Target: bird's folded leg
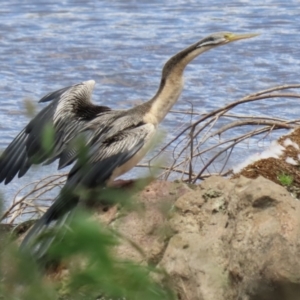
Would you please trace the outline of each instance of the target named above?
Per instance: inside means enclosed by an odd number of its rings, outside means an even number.
[[[131,179],[127,180],[119,179],[114,181],[110,184],[111,189],[112,188],[131,188],[135,185],[135,181],[137,180]]]
[[[123,189],[123,188],[127,190],[128,189],[132,189],[133,192],[137,192],[142,190],[154,180],[156,179],[152,176],[148,176],[148,177],[136,179],[131,179],[127,180],[119,179],[112,182],[109,186],[112,188],[114,188],[119,189],[119,188]]]

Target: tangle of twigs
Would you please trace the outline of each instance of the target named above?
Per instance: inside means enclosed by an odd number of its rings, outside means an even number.
[[[36,181],[24,186],[18,190],[14,197],[10,206],[2,215],[0,221],[10,224],[18,224],[20,220],[18,219],[22,216],[30,214],[31,217],[38,217],[45,212],[47,208],[53,199],[47,198],[47,193],[52,190],[59,187],[63,186],[65,182],[67,174],[60,174],[58,175],[51,175]]]
[[[177,177],[181,173],[181,179],[191,183],[195,183],[213,174],[225,176],[232,171],[226,167],[233,150],[239,143],[257,136],[264,138],[272,132],[278,129],[292,129],[300,125],[300,119],[290,120],[275,117],[263,116],[238,115],[230,112],[232,109],[250,102],[266,100],[270,99],[274,100],[291,99],[300,99],[300,94],[281,92],[290,89],[295,89],[300,88],[300,84],[294,84],[292,85],[284,85],[278,86],[251,94],[236,101],[230,103],[207,114],[199,114],[193,110],[189,112],[183,112],[186,114],[190,114],[197,118],[180,131],[176,136],[163,146],[157,154],[151,158],[149,164],[158,157],[163,154],[171,148],[173,148],[172,153],[173,158],[168,167],[164,166],[160,178],[166,179]],[[213,172],[211,171],[212,167],[221,156],[224,164],[218,163],[219,167]],[[177,114],[181,112],[177,111],[173,112]],[[174,173],[178,174],[175,177]]]
[[[232,173],[228,162],[233,154],[234,148],[239,144],[252,138],[257,136],[263,139],[273,131],[280,129],[292,129],[300,125],[300,119],[290,120],[282,118],[266,116],[255,116],[235,114],[232,110],[247,103],[265,100],[300,99],[300,94],[292,92],[286,92],[286,90],[300,88],[300,84],[295,84],[291,85],[284,85],[278,86],[251,94],[236,101],[230,103],[206,114],[200,114],[192,108],[189,112],[172,111],[169,113],[182,113],[190,116],[191,122],[184,127],[146,163],[139,164],[138,167],[148,167],[152,164],[157,168],[161,169],[162,171],[159,177],[164,179],[177,178],[190,183],[194,183],[212,175],[220,175],[225,176]],[[10,207],[4,213],[1,218],[2,222],[13,224],[18,223],[20,216],[27,214],[33,214],[38,215],[44,211],[50,202],[47,193],[52,190],[63,185],[66,179],[66,174],[60,175],[53,175],[32,183],[20,189],[15,196]],[[167,156],[172,158],[168,166],[156,166],[153,162],[168,151],[171,151],[172,155]],[[218,168],[214,166],[217,162]],[[220,158],[223,160],[220,165]]]

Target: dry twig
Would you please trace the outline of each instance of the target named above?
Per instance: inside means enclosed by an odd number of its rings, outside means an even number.
[[[296,89],[300,88],[300,84],[278,86],[251,94],[217,109],[206,114],[201,114],[194,110],[191,104],[191,111],[171,111],[171,113],[190,115],[190,123],[180,129],[180,131],[149,160],[148,163],[139,164],[138,167],[149,167],[154,160],[168,151],[171,151],[169,166],[159,166],[162,171],[160,178],[168,179],[171,176],[178,179],[178,174],[181,174],[181,179],[186,182],[194,183],[214,174],[225,176],[231,172],[230,166],[228,166],[231,156],[234,155],[234,149],[240,144],[257,136],[262,140],[272,132],[279,129],[292,129],[300,125],[300,119],[288,120],[281,117],[259,116],[243,115],[232,113],[233,109],[252,102],[275,100],[300,99],[300,94],[293,92],[286,92],[286,90]],[[25,214],[38,214],[46,209],[50,197],[46,194],[54,189],[63,185],[67,174],[53,175],[24,187],[17,192],[10,207],[6,210],[0,220],[12,224],[18,222],[20,217]],[[218,163],[217,169],[211,172],[220,158],[225,155],[222,164]],[[38,208],[40,204],[44,204],[42,208]]]

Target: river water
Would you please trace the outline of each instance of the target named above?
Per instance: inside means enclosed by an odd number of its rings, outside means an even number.
[[[188,66],[185,73],[185,87],[180,100],[173,109],[180,110],[190,110],[192,101],[196,112],[205,113],[252,92],[282,84],[299,82],[299,71],[300,43],[299,28],[300,1],[262,1],[254,0],[232,1],[213,0],[209,1],[186,1],[182,0],[152,1],[74,1],[10,0],[0,4],[0,65],[0,148],[4,149],[29,120],[25,113],[25,100],[30,99],[35,103],[48,92],[86,80],[93,79],[97,82],[93,98],[94,102],[120,109],[125,109],[152,97],[157,89],[163,64],[173,54],[211,33],[220,31],[247,32],[259,32],[260,36],[250,40],[241,41],[209,51]],[[276,102],[263,102],[247,106],[238,113],[258,114],[292,118],[297,118],[298,102],[283,99]],[[8,204],[14,192],[27,182],[55,172],[56,165],[34,169],[21,179],[16,179],[8,185],[0,187]],[[170,113],[162,125],[168,133],[166,140],[171,138],[181,124],[187,121],[185,116]],[[246,144],[238,148],[235,158],[238,163],[252,152],[258,150]],[[269,140],[266,140],[263,147],[268,146]]]

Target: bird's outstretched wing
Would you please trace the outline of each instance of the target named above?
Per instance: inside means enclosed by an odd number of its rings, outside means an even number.
[[[28,124],[9,145],[2,154],[0,158],[0,182],[5,181],[5,184],[9,183],[18,172],[19,178],[23,176],[33,164],[50,163],[59,158],[66,149],[67,142],[76,136],[79,130],[88,122],[100,114],[111,109],[104,106],[96,106],[91,103],[91,96],[95,82],[92,80],[68,87],[59,90],[48,94],[42,98],[39,102],[50,102],[48,106],[41,110]],[[53,128],[53,139],[51,145],[52,149],[45,149],[43,142],[43,136],[47,127]]]
[[[73,209],[76,207],[80,199],[76,193],[72,193],[78,187],[88,188],[103,187],[107,182],[131,169],[145,154],[148,150],[151,143],[152,138],[155,133],[155,126],[151,124],[140,123],[136,126],[122,131],[105,139],[101,137],[89,147],[87,160],[84,165],[79,161],[74,165],[69,174],[66,184],[53,204],[37,223],[33,227],[26,236],[21,245],[21,249],[28,249],[36,259],[40,259],[44,256],[51,244],[53,239],[47,238],[38,242],[33,249],[31,248],[37,236],[43,234],[49,227],[60,226],[66,222],[72,214]]]

